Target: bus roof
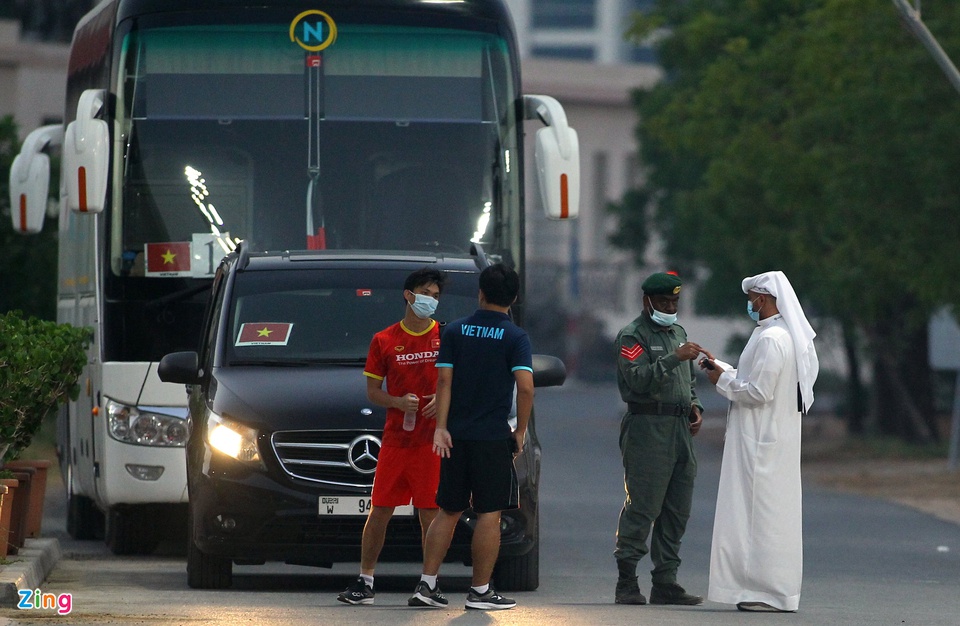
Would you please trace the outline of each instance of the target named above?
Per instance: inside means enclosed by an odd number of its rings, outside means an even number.
[[[281,8],[288,7],[294,10],[305,10],[318,9],[326,11],[333,11],[339,9],[359,10],[368,9],[373,11],[388,9],[424,11],[439,15],[452,15],[492,20],[501,24],[509,24],[512,32],[512,18],[503,0],[459,0],[455,2],[424,2],[424,0],[325,0],[319,3],[314,0],[134,0],[106,0],[118,4],[117,17],[118,21],[134,16],[170,12],[206,10],[226,10],[248,8]]]

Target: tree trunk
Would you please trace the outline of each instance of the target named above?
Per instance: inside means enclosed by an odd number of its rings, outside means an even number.
[[[842,333],[845,353],[847,358],[849,374],[847,386],[847,419],[849,432],[855,434],[864,434],[866,413],[864,399],[867,395],[864,388],[859,358],[856,329],[852,323],[845,321],[842,325]]]
[[[873,329],[870,334],[875,363],[874,394],[879,427],[881,433],[918,443],[929,443],[938,440],[938,434],[933,421],[933,398],[930,371],[927,359],[927,327],[911,328],[892,316]]]

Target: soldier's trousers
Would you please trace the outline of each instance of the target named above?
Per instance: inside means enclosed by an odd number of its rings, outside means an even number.
[[[653,564],[652,583],[659,584],[675,582],[680,563],[679,548],[690,513],[697,466],[688,421],[684,417],[652,415],[639,415],[627,413],[621,423],[620,446],[623,463],[626,498],[619,519],[615,555],[623,578],[623,571],[632,567],[635,572],[636,563],[648,552],[646,539],[650,538],[650,553]]]

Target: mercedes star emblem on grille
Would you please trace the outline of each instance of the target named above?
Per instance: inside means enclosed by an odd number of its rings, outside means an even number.
[[[375,472],[381,445],[381,440],[372,435],[362,435],[354,439],[349,445],[347,453],[349,465],[360,474],[371,474]]]

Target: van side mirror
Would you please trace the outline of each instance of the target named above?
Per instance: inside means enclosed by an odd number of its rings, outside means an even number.
[[[41,232],[48,203],[50,176],[50,166],[49,157],[42,151],[48,146],[61,146],[64,134],[62,125],[50,125],[38,128],[29,133],[11,166],[9,176],[9,188],[12,218],[14,231],[23,234],[35,234]]]
[[[564,109],[556,99],[542,95],[524,95],[524,119],[538,119],[547,127],[537,130],[535,138],[535,163],[538,185],[546,216],[552,219],[572,219],[578,216],[580,189],[580,168],[578,136],[575,130],[569,127]]]
[[[534,387],[542,387],[561,386],[565,382],[566,374],[566,370],[563,361],[553,355],[534,354],[532,355]]]
[[[161,381],[170,383],[195,384],[200,381],[199,368],[199,357],[197,352],[189,351],[166,354],[160,361],[158,367],[158,374]]]
[[[105,92],[101,89],[88,89],[81,94],[77,110],[76,120],[68,124],[64,135],[63,156],[63,171],[68,206],[71,210],[84,213],[101,213],[105,207],[108,172],[109,142],[109,128],[107,122],[97,118],[105,102]]]

